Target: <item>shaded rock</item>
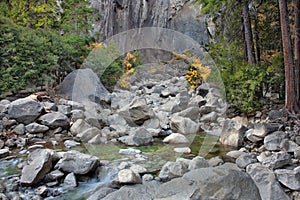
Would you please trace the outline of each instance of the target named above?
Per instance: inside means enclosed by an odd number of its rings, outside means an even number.
[[[137,184],[142,182],[141,177],[130,169],[124,169],[120,171],[119,171],[118,175],[118,179],[120,183],[127,184]]]
[[[38,184],[52,168],[52,151],[47,149],[43,149],[45,150],[36,150],[32,155],[34,159],[33,160],[30,164],[25,166],[22,170],[22,174],[20,179],[20,183],[25,186],[32,186]]]
[[[16,126],[13,130],[14,133],[18,135],[24,135],[25,133],[25,128],[24,124],[20,124]]]
[[[62,171],[71,173],[72,171],[74,174],[78,174],[82,175],[87,174],[92,171],[97,167],[99,163],[99,159],[97,157],[85,154],[83,154],[77,151],[73,150],[66,152],[63,156],[55,166],[56,169],[62,170]]]
[[[287,116],[285,116],[285,112],[281,110],[271,110],[268,114],[269,120],[272,121],[286,121],[283,119]]]
[[[199,124],[191,120],[191,119],[174,115],[170,120],[170,126],[173,131],[178,133],[185,134],[194,134],[198,132],[199,128]]]
[[[224,161],[218,156],[216,157],[214,157],[208,160],[208,163],[210,167],[213,167],[218,166],[224,164]]]
[[[74,173],[72,172],[73,173],[69,173],[65,178],[63,183],[63,187],[67,189],[75,189],[73,188],[77,187],[77,181]]]
[[[44,180],[47,182],[50,182],[55,181],[63,177],[64,175],[64,173],[58,170],[53,170],[55,171],[52,171],[46,175]]]
[[[267,167],[262,165],[258,163],[254,163],[256,164],[251,164],[247,166],[246,170],[247,172],[251,177],[253,179],[259,190],[260,195],[262,200],[271,200],[269,199],[276,200],[288,200],[289,198],[285,193],[276,180],[274,173]]]
[[[136,98],[127,106],[124,107],[120,109],[119,114],[126,120],[128,124],[135,125],[141,125],[152,116],[152,113],[150,111],[149,107],[148,107],[145,99],[143,98]]]
[[[129,136],[124,136],[118,139],[121,142],[127,145],[132,146],[138,146],[147,145],[151,143],[152,143],[153,139],[152,135],[145,129],[143,128],[139,128],[132,131]]]
[[[213,112],[203,115],[200,119],[201,122],[207,123],[216,121],[217,117],[217,113],[213,111]]]
[[[200,107],[200,113],[203,115],[209,114],[210,113],[216,111],[216,107],[211,105],[204,105]]]
[[[272,154],[269,156],[264,158],[261,162],[262,164],[271,168],[272,169],[277,169],[284,166],[289,164],[291,160],[291,155],[286,152],[284,152],[280,151],[282,152],[277,152]]]
[[[2,149],[4,147],[5,143],[4,141],[0,139],[0,149]]]
[[[162,180],[165,181],[175,178],[183,176],[188,170],[188,165],[187,165],[182,162],[172,162],[168,161],[162,168],[160,172],[158,177]]]
[[[235,169],[235,168],[232,164],[228,164],[213,168],[210,167],[193,170],[184,174],[182,178],[173,179],[169,182],[162,184],[156,194],[155,199],[159,200],[166,199],[194,199],[192,200],[201,199],[239,199],[256,200],[261,199],[257,188],[255,184],[251,178],[245,173]]]
[[[76,135],[86,130],[87,129],[91,128],[91,127],[87,122],[82,119],[78,119],[71,127],[70,130],[73,135]]]
[[[181,144],[190,143],[190,142],[184,135],[177,133],[172,133],[172,134],[166,137],[163,141],[164,143],[175,144]]]
[[[91,127],[93,128],[89,128],[80,133],[76,135],[76,138],[80,139],[82,143],[83,142],[85,143],[87,142],[97,135],[99,135],[97,134],[101,135],[101,131],[97,128],[95,127]]]
[[[110,94],[104,86],[99,78],[92,70],[87,68],[88,69],[81,69],[75,70],[66,76],[62,83],[57,87],[57,94],[59,94],[64,95],[70,97],[71,100],[80,103],[85,103],[90,101],[99,103],[101,101],[109,102],[111,97],[110,98]]]
[[[34,121],[38,118],[41,113],[43,109],[43,106],[39,103],[29,98],[24,98],[16,100],[9,104],[8,108],[8,112],[9,118],[11,118],[15,119],[20,123],[28,124]]]
[[[40,125],[40,124],[34,122],[34,123],[29,124],[25,126],[27,132],[32,133],[41,133],[45,132],[49,130],[49,127],[44,125]]]
[[[280,145],[282,141],[286,136],[286,134],[282,131],[277,131],[273,133],[268,135],[264,138],[264,145],[266,149],[271,151],[280,150]]]
[[[67,116],[61,113],[57,112],[51,112],[53,113],[48,113],[40,117],[39,120],[41,124],[48,126],[51,128],[56,128],[60,127],[67,128],[69,126],[69,122]]]
[[[258,162],[258,161],[255,154],[247,153],[240,155],[236,160],[236,162],[237,166],[243,169],[244,169],[250,164]]]
[[[42,102],[42,104],[45,110],[48,111],[57,111],[58,109],[56,104],[51,102]]]
[[[226,120],[223,127],[222,133],[220,139],[221,144],[230,146],[237,147],[241,146],[243,141],[243,137],[246,130],[246,127],[243,126],[232,120]]]
[[[174,148],[174,152],[176,153],[183,154],[190,154],[192,152],[190,148],[188,147],[177,147],[179,148]]]
[[[276,177],[278,181],[287,187],[293,190],[300,190],[300,172],[296,170],[278,169],[279,170],[275,170]]]
[[[0,158],[3,158],[9,155],[9,149],[0,149]]]
[[[191,170],[189,171],[196,169],[209,167],[209,165],[208,161],[204,158],[200,156],[198,156],[194,158],[190,161],[188,168],[188,170]]]

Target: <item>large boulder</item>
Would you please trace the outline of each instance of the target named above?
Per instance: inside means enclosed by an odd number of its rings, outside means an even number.
[[[178,133],[185,134],[196,134],[199,130],[199,124],[193,121],[189,118],[178,116],[174,115],[170,120],[170,126],[173,131]]]
[[[259,190],[260,195],[262,200],[271,200],[269,199],[276,200],[286,200],[290,199],[285,193],[278,182],[277,182],[274,174],[269,168],[258,163],[254,163],[256,164],[251,164],[247,166],[246,170],[247,172],[251,177],[253,179]]]
[[[28,124],[34,121],[38,118],[41,113],[43,109],[43,106],[39,103],[29,98],[24,98],[16,100],[9,104],[8,109],[8,114],[9,118],[11,118],[15,119],[20,123]]]
[[[82,175],[87,174],[94,170],[98,165],[99,164],[99,160],[97,157],[81,153],[77,151],[73,150],[66,152],[63,156],[55,166],[55,168],[65,172],[77,174]]]
[[[27,165],[22,169],[22,173],[20,181],[21,184],[25,186],[32,186],[37,184],[41,181],[43,180],[46,175],[51,169],[52,167],[53,151],[48,149],[43,149],[45,150],[36,150],[36,153],[34,152],[31,154],[35,154],[38,156],[34,156],[33,162],[32,160],[29,165]]]
[[[86,143],[97,135],[100,135],[101,137],[101,132],[98,128],[94,127],[90,128],[89,128],[83,131],[76,135],[77,138],[81,140],[81,142],[82,142]]]
[[[44,125],[40,125],[40,124],[33,122],[35,123],[31,123],[25,126],[27,132],[32,133],[40,133],[45,132],[49,130],[49,127]]]
[[[177,178],[170,181],[166,183],[162,184],[158,191],[157,191],[155,199],[159,200],[172,199],[194,199],[192,200],[201,199],[238,199],[257,200],[261,199],[259,193],[259,191],[252,179],[247,174],[236,169],[236,167],[232,164],[226,164],[221,166],[213,168],[212,167],[197,169],[191,171],[184,174],[182,178]]]
[[[63,81],[57,88],[57,94],[64,95],[68,97],[72,100],[76,102],[83,103],[90,102],[88,101],[97,102],[104,101],[109,102],[110,100],[110,94],[104,86],[98,76],[90,69],[79,69],[74,71],[67,75]]]
[[[183,176],[188,170],[188,164],[181,162],[173,162],[169,161],[163,166],[160,172],[158,177],[162,180],[164,180],[164,181],[179,177]]]
[[[246,130],[246,127],[233,120],[226,120],[223,127],[222,133],[220,139],[221,144],[230,146],[237,147],[241,146],[243,141],[243,137]]]
[[[67,128],[69,125],[69,121],[67,116],[59,112],[51,112],[53,113],[48,113],[42,116],[38,119],[41,124],[44,125],[45,125],[51,128],[59,128],[57,127]]]
[[[276,177],[280,183],[281,183],[287,187],[293,190],[300,190],[300,171],[298,170],[297,170],[279,169],[277,170],[275,170]]]
[[[74,124],[72,125],[70,129],[71,133],[75,136],[78,134],[79,134],[87,129],[91,128],[92,126],[88,124],[85,120],[81,119],[77,119],[79,120],[76,120]]]
[[[248,130],[246,134],[246,136],[250,141],[255,142],[263,140],[266,135],[277,130],[278,130],[279,126],[280,126],[279,124],[269,123],[257,123],[256,125],[255,123],[253,128]]]
[[[138,174],[134,172],[130,169],[124,169],[120,171],[119,171],[118,175],[118,179],[120,183],[125,184],[137,184],[142,182],[142,180],[139,174]]]
[[[268,150],[273,151],[280,150],[280,145],[283,140],[286,136],[286,134],[282,131],[277,131],[273,133],[268,135],[264,138],[264,147]]]
[[[118,139],[121,142],[127,145],[132,146],[140,146],[147,145],[151,143],[152,143],[153,139],[152,135],[144,128],[139,128],[131,131],[131,132],[128,136],[124,136]]]
[[[172,133],[172,134],[166,137],[163,141],[164,143],[175,144],[181,144],[190,143],[190,142],[184,135],[177,133]]]

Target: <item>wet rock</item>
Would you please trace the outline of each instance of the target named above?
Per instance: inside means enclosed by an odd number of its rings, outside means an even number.
[[[8,112],[9,118],[15,119],[20,123],[28,124],[36,120],[41,113],[43,109],[43,106],[39,103],[29,98],[22,98],[24,99],[20,99],[16,100],[9,104],[8,108]]]
[[[72,172],[73,173],[69,173],[65,178],[63,183],[63,187],[67,189],[75,189],[73,188],[77,187],[77,181],[74,173]]]
[[[142,152],[139,150],[135,150],[137,149],[128,148],[130,149],[121,149],[119,150],[119,154],[128,155],[134,155],[139,154]]]
[[[245,173],[235,169],[235,168],[232,164],[228,164],[213,168],[210,167],[198,169],[188,172],[181,178],[174,179],[169,182],[162,184],[156,193],[155,199],[203,199],[201,198],[210,199],[249,199],[256,200],[261,199],[257,188],[255,184],[251,178]]]
[[[25,126],[27,132],[32,133],[41,133],[45,132],[49,130],[49,127],[44,125],[40,125],[40,124],[34,122],[34,123],[29,124]]]
[[[82,119],[78,119],[71,127],[70,130],[73,135],[76,135],[86,130],[87,129],[91,128],[91,127],[87,122]]]
[[[81,144],[77,142],[72,140],[67,140],[64,142],[64,146],[69,149],[80,145]]]
[[[188,170],[188,165],[187,165],[182,162],[172,162],[168,161],[162,168],[160,172],[158,177],[162,180],[165,181],[175,178],[183,176]]]
[[[25,133],[25,128],[24,124],[20,124],[16,126],[13,130],[14,133],[18,135],[24,135]]]
[[[179,148],[174,148],[174,152],[176,153],[183,154],[190,154],[192,152],[190,148],[188,147],[177,147]]]
[[[143,98],[135,98],[128,106],[124,106],[126,107],[120,109],[119,114],[126,120],[128,124],[137,125],[141,125],[152,116],[152,115],[147,104],[145,99]]]
[[[100,135],[101,135],[101,131],[97,128],[95,127],[91,127],[93,128],[89,128],[82,132],[76,135],[76,139],[77,138],[82,142],[86,143],[94,137],[99,134]]]
[[[264,158],[261,162],[262,164],[271,168],[272,169],[277,169],[284,166],[289,164],[291,160],[291,155],[286,152],[284,152],[280,151],[282,152],[277,152],[272,154],[269,156]]]
[[[276,177],[278,181],[287,187],[293,190],[300,190],[300,171],[295,170],[279,169],[277,170],[275,170]]]
[[[9,149],[0,149],[0,158],[3,158],[8,156],[9,154]]]
[[[38,155],[35,155],[33,161],[29,163],[31,164],[25,166],[22,170],[22,174],[21,176],[20,183],[25,186],[32,186],[38,184],[52,168],[52,153],[49,149],[45,149],[41,151],[35,151],[39,153],[32,153]]]
[[[137,184],[142,182],[141,177],[130,169],[124,169],[120,171],[119,171],[118,175],[118,179],[120,183],[125,184]]]
[[[191,170],[189,171],[196,169],[209,167],[209,165],[208,161],[204,158],[200,156],[198,156],[194,158],[189,162],[188,170]]]
[[[258,188],[260,193],[261,199],[265,200],[269,199],[276,200],[286,200],[290,199],[285,193],[276,180],[274,173],[267,167],[262,165],[258,163],[254,163],[256,164],[251,164],[247,166],[246,170],[247,172],[251,177],[254,181]]]
[[[184,135],[177,133],[172,133],[172,134],[166,137],[163,141],[164,143],[175,144],[181,144],[190,143],[190,142]]]
[[[64,173],[59,170],[55,170],[53,171],[52,171],[45,176],[45,180],[46,182],[50,182],[55,181],[63,177],[64,175]]]
[[[174,115],[170,120],[170,126],[173,131],[182,134],[194,134],[198,132],[199,128],[199,124],[191,120],[191,119]]]
[[[286,134],[282,131],[277,131],[273,133],[268,135],[264,138],[264,146],[266,149],[271,151],[280,150],[280,145],[283,140],[286,136]]]
[[[138,146],[147,145],[151,143],[152,143],[153,139],[152,135],[144,128],[139,128],[132,131],[129,136],[124,136],[118,139],[121,142],[127,145],[132,146]]]
[[[83,154],[77,151],[73,150],[66,152],[63,156],[58,162],[55,166],[55,168],[63,171],[64,172],[69,172],[69,173],[73,172],[74,174],[78,174],[82,175],[87,174],[92,171],[97,167],[99,163],[99,159],[97,157],[85,154]]]
[[[236,122],[235,122],[231,120],[226,120],[224,124],[224,125],[220,139],[221,144],[230,146],[234,147],[238,147],[242,145],[243,139],[244,134],[247,128],[241,125],[237,125]]]
[[[239,156],[236,160],[236,162],[237,166],[241,168],[242,169],[244,169],[250,164],[258,162],[258,161],[255,154],[247,153],[245,154],[243,154]]]
[[[69,122],[67,116],[61,113],[57,112],[53,112],[44,115],[39,118],[40,123],[44,125],[49,126],[51,128],[56,128],[60,127],[67,128],[69,126]]]

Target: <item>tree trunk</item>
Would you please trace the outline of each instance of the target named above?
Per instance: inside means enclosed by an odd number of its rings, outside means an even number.
[[[299,12],[300,6],[300,1],[298,0],[293,0],[294,8],[294,20],[295,24],[294,29],[294,51],[295,69],[295,75],[296,93],[296,101],[297,105],[300,105],[300,37],[300,10]]]
[[[241,18],[241,33],[243,34],[241,34],[243,46],[243,59],[245,64],[249,63],[248,62],[247,50],[247,46],[245,38],[245,34],[244,33],[245,31],[243,22],[243,18]]]
[[[294,68],[293,63],[292,50],[291,39],[289,29],[289,22],[287,4],[287,0],[279,0],[280,17],[281,25],[281,31],[283,47],[284,60],[285,70],[285,80],[286,86],[285,103],[286,107],[289,111],[293,113],[297,111],[296,99],[295,90],[295,83]]]
[[[254,35],[256,47],[255,50],[256,60],[258,64],[260,64],[261,58],[260,46],[259,42],[260,38],[259,39],[258,23],[258,14],[257,9],[259,8],[255,7],[254,10]]]
[[[249,64],[256,64],[255,55],[254,45],[253,40],[252,30],[251,26],[251,22],[249,12],[249,7],[248,9],[249,4],[248,0],[244,0],[243,2],[242,0],[243,8],[243,18],[245,39],[247,47],[247,55]]]

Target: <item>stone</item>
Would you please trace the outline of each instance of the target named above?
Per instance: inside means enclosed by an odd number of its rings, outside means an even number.
[[[134,155],[139,154],[142,152],[140,150],[132,149],[133,148],[129,148],[127,149],[121,149],[119,150],[119,154],[126,155]]]
[[[258,162],[258,161],[255,154],[247,153],[245,154],[243,154],[239,156],[236,160],[236,163],[239,168],[244,169],[250,164]]]
[[[56,170],[52,171],[46,175],[44,180],[47,182],[49,182],[56,181],[64,176],[64,173],[59,170]]]
[[[153,139],[152,135],[144,128],[136,128],[138,129],[134,129],[129,135],[130,136],[124,136],[118,139],[121,142],[127,145],[132,146],[140,146],[147,145],[151,143],[152,143]]]
[[[271,155],[264,158],[261,161],[262,164],[269,167],[271,169],[277,169],[289,164],[291,160],[291,155],[286,152],[282,152],[283,151],[279,152],[273,153]]]
[[[269,120],[272,121],[276,121],[280,120],[278,121],[282,120],[286,117],[284,112],[281,110],[271,110],[268,114]]]
[[[69,149],[80,145],[81,144],[77,142],[72,140],[67,140],[64,142],[64,146]]]
[[[133,125],[139,125],[137,126],[143,125],[144,122],[152,117],[152,113],[151,113],[149,108],[144,98],[136,98],[127,106],[124,107],[119,110],[119,114],[126,120],[128,124]]]
[[[97,129],[99,128],[93,127],[91,128],[89,128],[80,133],[76,135],[76,139],[77,137],[81,142],[86,143],[94,137],[99,134],[100,136],[101,134],[101,130]]]
[[[271,123],[258,123],[254,124],[254,127],[251,133],[251,135],[253,135],[260,138],[263,138],[268,134],[278,130],[278,129],[280,125],[281,124]]]
[[[68,106],[70,107],[72,111],[75,110],[84,110],[84,105],[81,103],[79,103],[77,102],[64,99],[60,99],[58,103],[59,105],[63,105]]]
[[[63,187],[67,189],[75,189],[73,188],[77,187],[77,182],[75,174],[73,172],[68,174],[67,175],[64,180],[63,183]]]
[[[199,130],[199,124],[191,120],[191,119],[174,115],[170,120],[170,126],[173,131],[178,133],[186,135],[187,134],[196,134]]]
[[[14,133],[18,135],[24,135],[25,133],[25,128],[24,124],[20,124],[16,126],[13,130]]]
[[[125,184],[137,184],[142,182],[141,178],[138,174],[134,173],[131,169],[124,169],[120,171],[119,171],[118,175],[118,179],[120,183]]]
[[[109,102],[111,98],[110,94],[104,86],[99,78],[91,69],[87,68],[85,69],[81,69],[75,70],[66,76],[63,81],[57,88],[57,89],[56,93],[62,95],[68,96],[71,100],[83,104],[89,102],[94,102],[99,103],[102,101]]]
[[[275,170],[276,177],[279,182],[285,186],[292,190],[300,190],[300,171],[295,170],[281,169],[277,169],[279,170]]]
[[[8,156],[9,154],[9,149],[0,149],[0,158],[3,158]]]
[[[191,171],[184,174],[182,178],[174,179],[168,182],[161,185],[157,191],[154,199],[160,200],[167,199],[180,199],[184,200],[193,199],[193,200],[200,199],[239,199],[256,200],[261,199],[260,196],[259,191],[252,179],[247,174],[236,169],[233,164],[227,164],[220,166],[212,168],[212,167],[196,169]]]
[[[130,169],[131,170],[135,173],[138,174],[143,174],[147,173],[147,169],[139,165],[134,164],[134,165],[131,166]]]
[[[188,170],[188,165],[187,165],[182,162],[174,162],[168,161],[162,168],[158,176],[161,180],[165,181],[173,179],[173,178],[177,178],[183,176]]]
[[[160,127],[160,122],[158,118],[151,118],[147,120],[146,120],[143,125],[146,129],[159,129]]]
[[[45,132],[49,130],[49,127],[44,125],[41,125],[35,122],[33,123],[31,123],[25,126],[27,132],[32,133],[41,133]]]
[[[184,135],[177,133],[172,133],[172,134],[168,136],[166,138],[165,137],[163,141],[164,143],[175,144],[183,144],[190,143],[190,142]]]
[[[72,111],[70,106],[63,105],[59,105],[57,106],[58,108],[58,112],[59,112],[67,116],[71,116]]]
[[[216,121],[217,117],[217,113],[213,111],[213,112],[203,115],[200,119],[200,121],[204,123],[208,123]]]
[[[19,123],[28,124],[35,121],[39,116],[41,113],[43,109],[43,106],[39,103],[29,98],[24,98],[16,100],[9,104],[8,109],[8,114],[9,118],[16,119]]]
[[[9,199],[5,194],[1,193],[0,194],[0,199],[3,200],[9,200]]]
[[[286,134],[282,131],[277,131],[273,133],[268,135],[264,138],[264,147],[268,150],[273,151],[280,150],[280,145],[283,140],[286,136]]]
[[[286,195],[284,191],[276,180],[276,178],[273,172],[266,166],[264,166],[258,163],[254,163],[256,164],[251,164],[247,166],[246,171],[251,177],[257,186],[258,187],[261,198],[261,199],[266,200],[272,199],[273,200],[289,200],[290,198]]]
[[[51,170],[52,166],[52,162],[53,158],[52,157],[53,153],[52,150],[46,149],[42,149],[44,150],[37,150],[34,152],[32,154],[33,161],[28,165],[24,166],[22,170],[22,174],[20,179],[20,183],[25,186],[33,186],[37,184],[41,181],[43,180],[47,173]]]
[[[89,173],[94,170],[95,170],[99,163],[99,159],[97,157],[81,153],[77,151],[73,150],[66,152],[63,156],[58,162],[55,166],[55,169],[58,169],[64,172],[68,172],[69,173],[73,172],[75,174],[84,175]]]
[[[116,191],[118,190],[109,187],[103,186],[105,187],[101,187],[91,194],[87,199],[88,200],[98,200],[102,199],[101,200],[111,193],[115,192]]]
[[[297,147],[294,152],[294,156],[296,159],[300,159],[300,147]],[[0,146],[1,148],[1,144]],[[1,142],[0,141],[0,143],[1,143]]]
[[[68,117],[65,115],[61,113],[57,112],[51,112],[53,113],[48,113],[42,116],[38,119],[41,124],[44,125],[48,126],[53,129],[56,128],[60,127],[67,128],[69,125]]]
[[[55,111],[55,113],[58,109],[56,104],[51,102],[42,102],[42,104],[45,110],[48,111]]]
[[[93,137],[93,138],[88,141],[88,144],[99,145],[100,144],[107,143],[107,138],[106,137],[102,137],[101,134],[97,134],[97,135]]]
[[[4,141],[0,139],[0,149],[2,149],[4,147],[5,143]]]
[[[200,107],[200,110],[199,110],[202,115],[205,115],[213,112],[216,111],[216,107],[211,105],[204,105]]]
[[[244,154],[247,154],[245,152],[237,150],[232,150],[234,151],[229,151],[226,155],[226,156],[235,160],[239,157]]]
[[[216,157],[210,158],[208,161],[208,163],[210,167],[214,167],[224,164],[224,161],[218,156]]]
[[[292,141],[288,139],[283,139],[280,144],[280,149],[287,152],[291,153],[295,152],[298,147],[299,147],[299,145]]]
[[[238,147],[242,145],[243,139],[244,134],[246,130],[246,127],[234,120],[226,120],[224,123],[220,139],[221,144],[234,147]]]
[[[85,118],[84,113],[82,110],[72,110],[71,113],[71,118],[72,122],[75,122],[79,119],[84,119]]]
[[[200,110],[198,106],[196,107],[197,106],[194,106],[190,107],[180,112],[176,113],[176,115],[186,118],[188,118],[196,122],[199,118],[200,112]]]
[[[189,169],[190,171],[196,169],[209,167],[209,165],[208,161],[204,158],[200,156],[197,156],[191,160],[188,167],[188,171]]]
[[[35,194],[40,196],[43,197],[47,197],[48,193],[49,193],[49,189],[45,186],[40,186],[36,189],[35,190]]]
[[[174,148],[174,152],[176,153],[183,154],[190,154],[192,152],[190,148],[188,147],[177,147],[179,148]]]
[[[109,125],[123,125],[123,126],[127,125],[127,122],[126,121],[121,115],[117,114],[112,114],[114,115],[110,115],[108,118],[108,121]]]
[[[87,122],[82,119],[78,119],[71,127],[70,129],[71,133],[75,136],[80,133],[86,130],[87,129],[91,128],[91,127]]]

